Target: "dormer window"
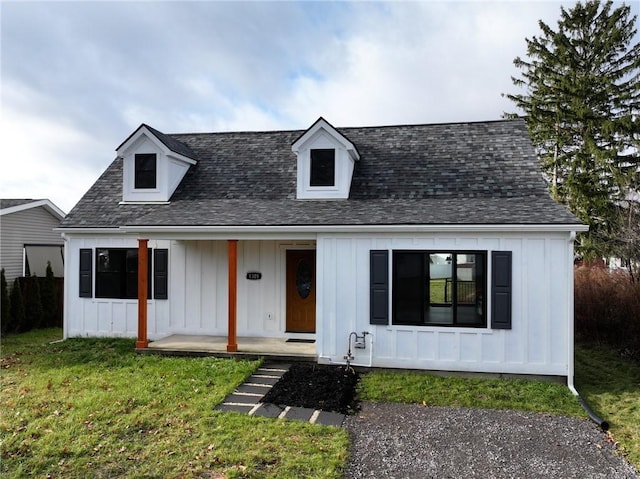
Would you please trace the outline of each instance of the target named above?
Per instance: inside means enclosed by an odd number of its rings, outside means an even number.
[[[116,150],[123,163],[122,188],[122,198],[124,203],[149,203],[168,202],[190,167],[197,164],[196,155],[187,145],[170,136],[143,124],[122,143]]]
[[[331,187],[335,186],[335,149],[311,149],[310,152],[310,187]]]
[[[135,189],[155,189],[157,185],[157,156],[154,152],[153,154],[135,154],[135,172],[134,185]]]
[[[356,160],[359,161],[359,154],[354,144],[321,117],[292,144],[292,150],[296,156],[297,179],[296,188],[296,198],[305,200],[328,199],[348,199]]]

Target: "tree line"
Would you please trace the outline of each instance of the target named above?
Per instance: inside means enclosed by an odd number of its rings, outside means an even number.
[[[635,280],[639,280],[640,262],[640,43],[633,44],[636,16],[632,16],[630,7],[624,4],[614,9],[612,1],[591,0],[584,3],[579,2],[570,10],[562,7],[556,29],[539,20],[540,35],[526,38],[527,58],[517,57],[513,62],[522,74],[512,77],[512,84],[525,92],[505,94],[524,115],[552,197],[565,205],[583,222],[589,225],[589,231],[578,236],[575,252],[584,259],[619,257]],[[505,113],[506,117],[518,117],[520,113]]]

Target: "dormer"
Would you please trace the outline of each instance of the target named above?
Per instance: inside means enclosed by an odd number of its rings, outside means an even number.
[[[189,168],[197,163],[195,155],[188,146],[142,123],[139,128],[124,141],[116,150],[117,154],[123,161],[123,202],[140,202],[145,203],[168,202]]]
[[[355,162],[359,160],[359,154],[355,145],[339,132],[323,118],[319,118],[312,126],[293,143],[292,150],[297,155],[297,199],[348,199]]]

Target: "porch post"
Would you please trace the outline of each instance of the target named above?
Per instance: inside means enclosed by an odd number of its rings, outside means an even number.
[[[136,344],[136,349],[148,348],[147,329],[147,300],[148,278],[148,239],[138,239],[138,254],[138,336]]]
[[[227,352],[237,352],[238,349],[236,333],[237,326],[236,322],[237,302],[237,246],[238,240],[228,240],[228,337]]]

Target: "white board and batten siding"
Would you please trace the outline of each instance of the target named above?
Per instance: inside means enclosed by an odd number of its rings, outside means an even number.
[[[238,244],[238,291],[237,332],[239,336],[285,337],[286,303],[286,249],[316,249],[317,260],[316,283],[316,350],[319,362],[344,364],[350,332],[367,333],[365,350],[352,348],[355,365],[381,367],[478,372],[567,376],[572,339],[573,315],[572,240],[568,232],[540,233],[372,234],[319,234],[316,241],[241,240]],[[491,329],[490,296],[487,305],[488,323],[486,327],[403,326],[390,324],[382,325],[370,325],[370,250],[487,251],[488,289],[491,282],[491,251],[510,251],[512,255],[512,329]],[[148,336],[152,341],[172,334],[226,335],[228,325],[227,240],[149,240],[149,248],[167,248],[169,252],[168,300],[148,300]],[[66,256],[65,336],[137,336],[137,300],[79,298],[79,249],[112,247],[135,248],[138,241],[134,236],[68,237]],[[261,280],[251,280],[245,276],[250,272],[261,272]],[[390,281],[389,304],[391,309],[392,285]]]
[[[352,364],[365,366],[478,372],[567,376],[569,365],[569,328],[573,326],[571,297],[573,293],[572,262],[572,242],[568,233],[521,234],[509,233],[479,235],[461,234],[447,236],[434,234],[395,236],[321,235],[317,241],[318,267],[317,315],[325,321],[318,321],[318,349],[319,363],[343,363],[348,347],[348,337],[351,332],[368,332],[365,349],[350,349],[355,358]],[[491,329],[490,320],[491,303],[487,305],[488,325],[482,328],[430,326],[393,326],[390,312],[390,325],[371,325],[369,319],[370,302],[369,293],[370,250],[388,250],[391,254],[392,250],[469,251],[487,251],[489,284],[491,276],[490,251],[512,251],[512,329]]]
[[[95,298],[95,280],[96,248],[138,248],[138,242],[136,237],[123,235],[111,236],[94,235],[82,237],[67,234],[67,240],[65,254],[65,282],[64,337],[137,337],[138,306],[137,299]],[[92,298],[79,297],[80,283],[79,271],[80,267],[80,249],[92,249],[93,270],[92,279]],[[148,316],[151,324],[161,323],[170,314],[167,301],[149,299],[148,304]],[[169,241],[152,241],[147,244],[150,249],[169,247]]]

